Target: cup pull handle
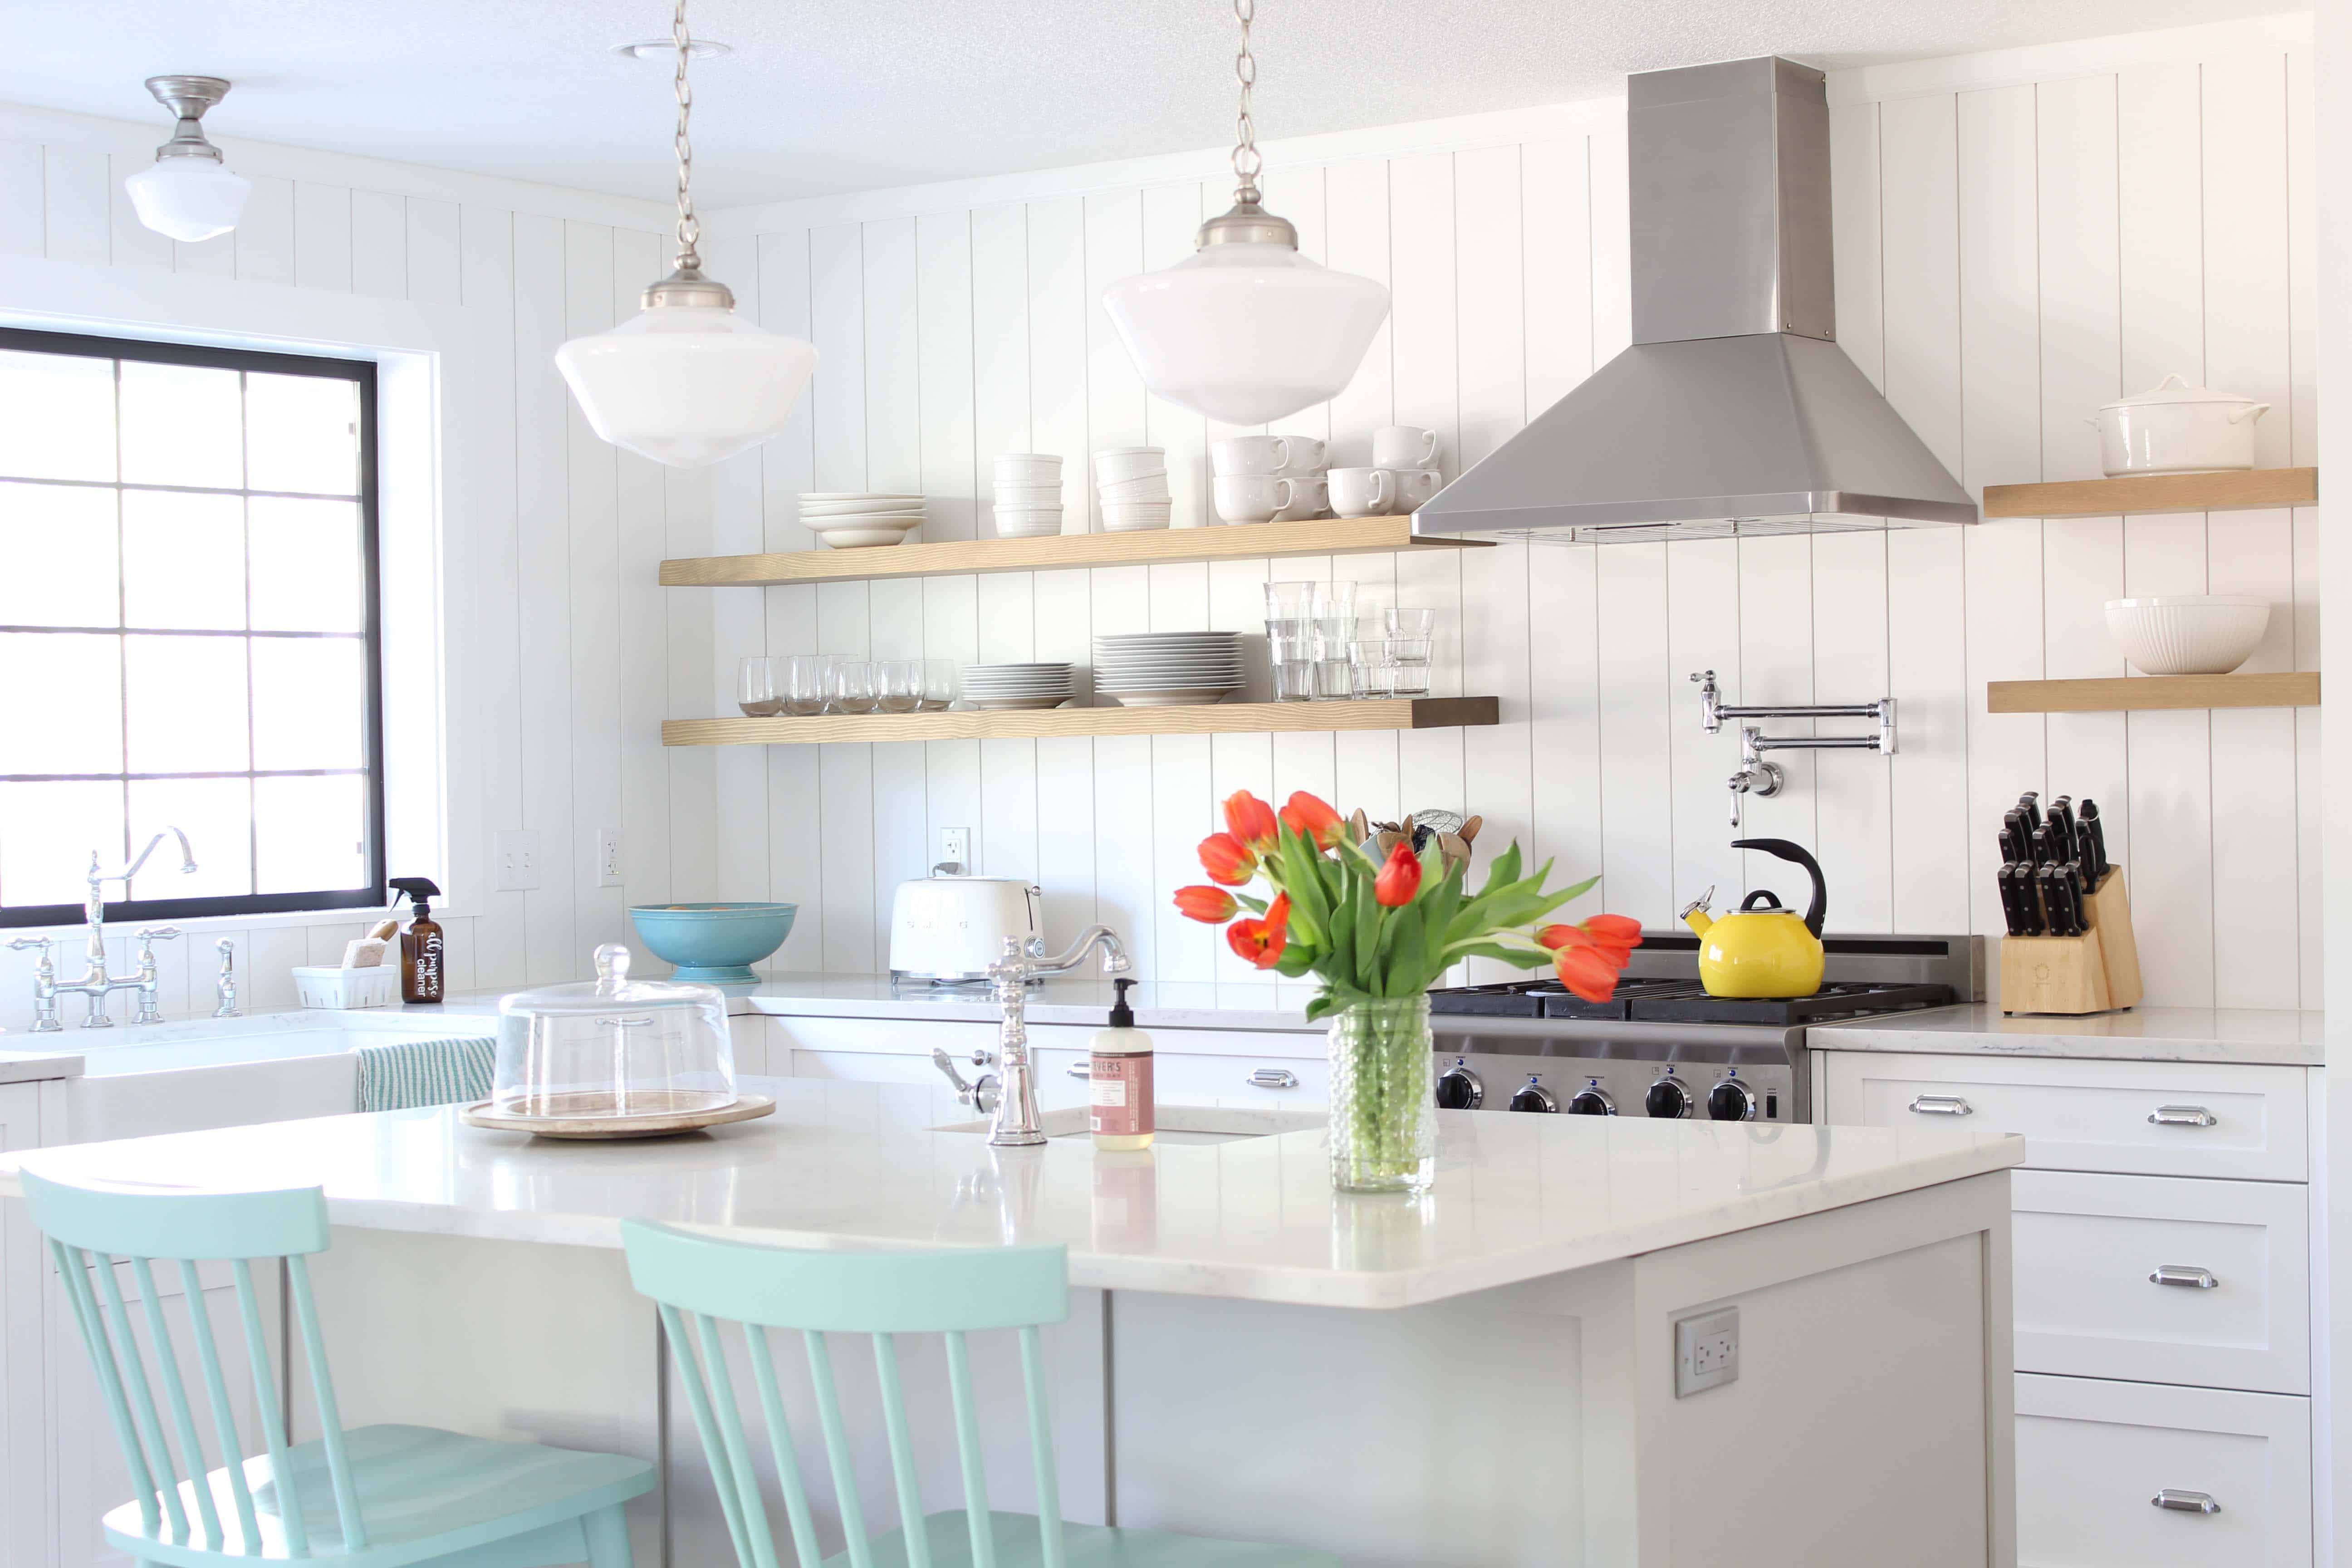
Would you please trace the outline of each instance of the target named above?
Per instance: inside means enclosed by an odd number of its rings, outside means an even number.
[[[1252,1086],[1265,1089],[1286,1089],[1298,1087],[1299,1080],[1295,1073],[1287,1069],[1276,1068],[1259,1068],[1249,1073],[1247,1080]]]
[[[2210,1271],[2201,1268],[2188,1266],[2164,1265],[2155,1269],[2148,1277],[2150,1281],[2158,1285],[2209,1289],[2218,1287],[2219,1280]]]
[[[2147,1121],[2155,1125],[2209,1128],[2218,1124],[2218,1119],[2207,1108],[2192,1105],[2161,1105],[2148,1115]]]
[[[2150,1500],[2152,1505],[2160,1509],[2211,1515],[2221,1511],[2221,1507],[2210,1493],[2200,1491],[2167,1488],[2158,1490]]]
[[[1079,1061],[1070,1064],[1066,1069],[1066,1075],[1072,1079],[1091,1080],[1091,1061]]]
[[[1972,1114],[1974,1110],[1966,1100],[1958,1096],[1922,1095],[1914,1099],[1907,1108],[1916,1114],[1961,1117]]]

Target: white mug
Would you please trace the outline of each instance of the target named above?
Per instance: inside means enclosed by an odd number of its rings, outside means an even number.
[[[1345,519],[1387,514],[1392,508],[1396,495],[1390,471],[1376,468],[1346,468],[1331,469],[1328,476],[1331,509]]]
[[[1413,469],[1433,466],[1439,437],[1434,430],[1399,426],[1377,428],[1372,437],[1372,467],[1391,469]]]
[[[1327,476],[1319,474],[1276,477],[1281,480],[1293,486],[1293,498],[1275,513],[1273,521],[1283,521],[1322,517],[1328,511],[1328,485]]]
[[[1287,477],[1263,475],[1220,475],[1213,479],[1217,513],[1228,522],[1261,522],[1271,521],[1278,512],[1291,506],[1297,498],[1295,482]]]
[[[1433,497],[1443,486],[1442,476],[1438,469],[1427,468],[1387,469],[1392,498],[1391,510],[1405,513],[1415,511]]]
[[[1255,436],[1223,439],[1212,443],[1213,468],[1217,475],[1258,475],[1318,471],[1323,467],[1326,444],[1321,440],[1307,437]]]

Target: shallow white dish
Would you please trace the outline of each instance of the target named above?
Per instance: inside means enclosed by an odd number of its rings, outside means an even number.
[[[2222,674],[2234,670],[2250,658],[2261,643],[2272,612],[2271,601],[2258,595],[2165,595],[2112,600],[2105,605],[2108,634],[2134,668],[2147,675]]]
[[[967,696],[966,700],[972,708],[986,710],[1038,710],[1057,708],[1069,700],[1075,693],[1063,693],[1038,697],[1008,698]]]
[[[1121,706],[1139,708],[1211,705],[1222,701],[1233,688],[1151,690],[1103,691],[1101,695],[1109,698]]]
[[[819,523],[810,525],[820,540],[830,548],[856,548],[896,545],[901,543],[920,520],[911,522],[859,523],[828,526]]]

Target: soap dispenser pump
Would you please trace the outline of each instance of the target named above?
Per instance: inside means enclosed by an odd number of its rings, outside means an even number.
[[[1153,1046],[1149,1035],[1138,1029],[1126,994],[1136,982],[1123,978],[1114,980],[1115,1001],[1108,1016],[1108,1026],[1093,1036],[1089,1062],[1090,1102],[1089,1125],[1097,1149],[1108,1151],[1137,1151],[1150,1147],[1155,1136]]]
[[[445,1000],[445,936],[443,928],[430,918],[429,898],[441,896],[439,888],[425,877],[393,879],[388,885],[412,901],[412,921],[400,938],[403,1000],[414,1004],[438,1004]]]

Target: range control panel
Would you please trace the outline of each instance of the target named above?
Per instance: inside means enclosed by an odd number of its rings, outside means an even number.
[[[1437,1053],[1438,1100],[1441,1108],[1567,1114],[1651,1116],[1675,1119],[1790,1122],[1800,1120],[1792,1070],[1784,1063],[1727,1064],[1441,1052]]]

